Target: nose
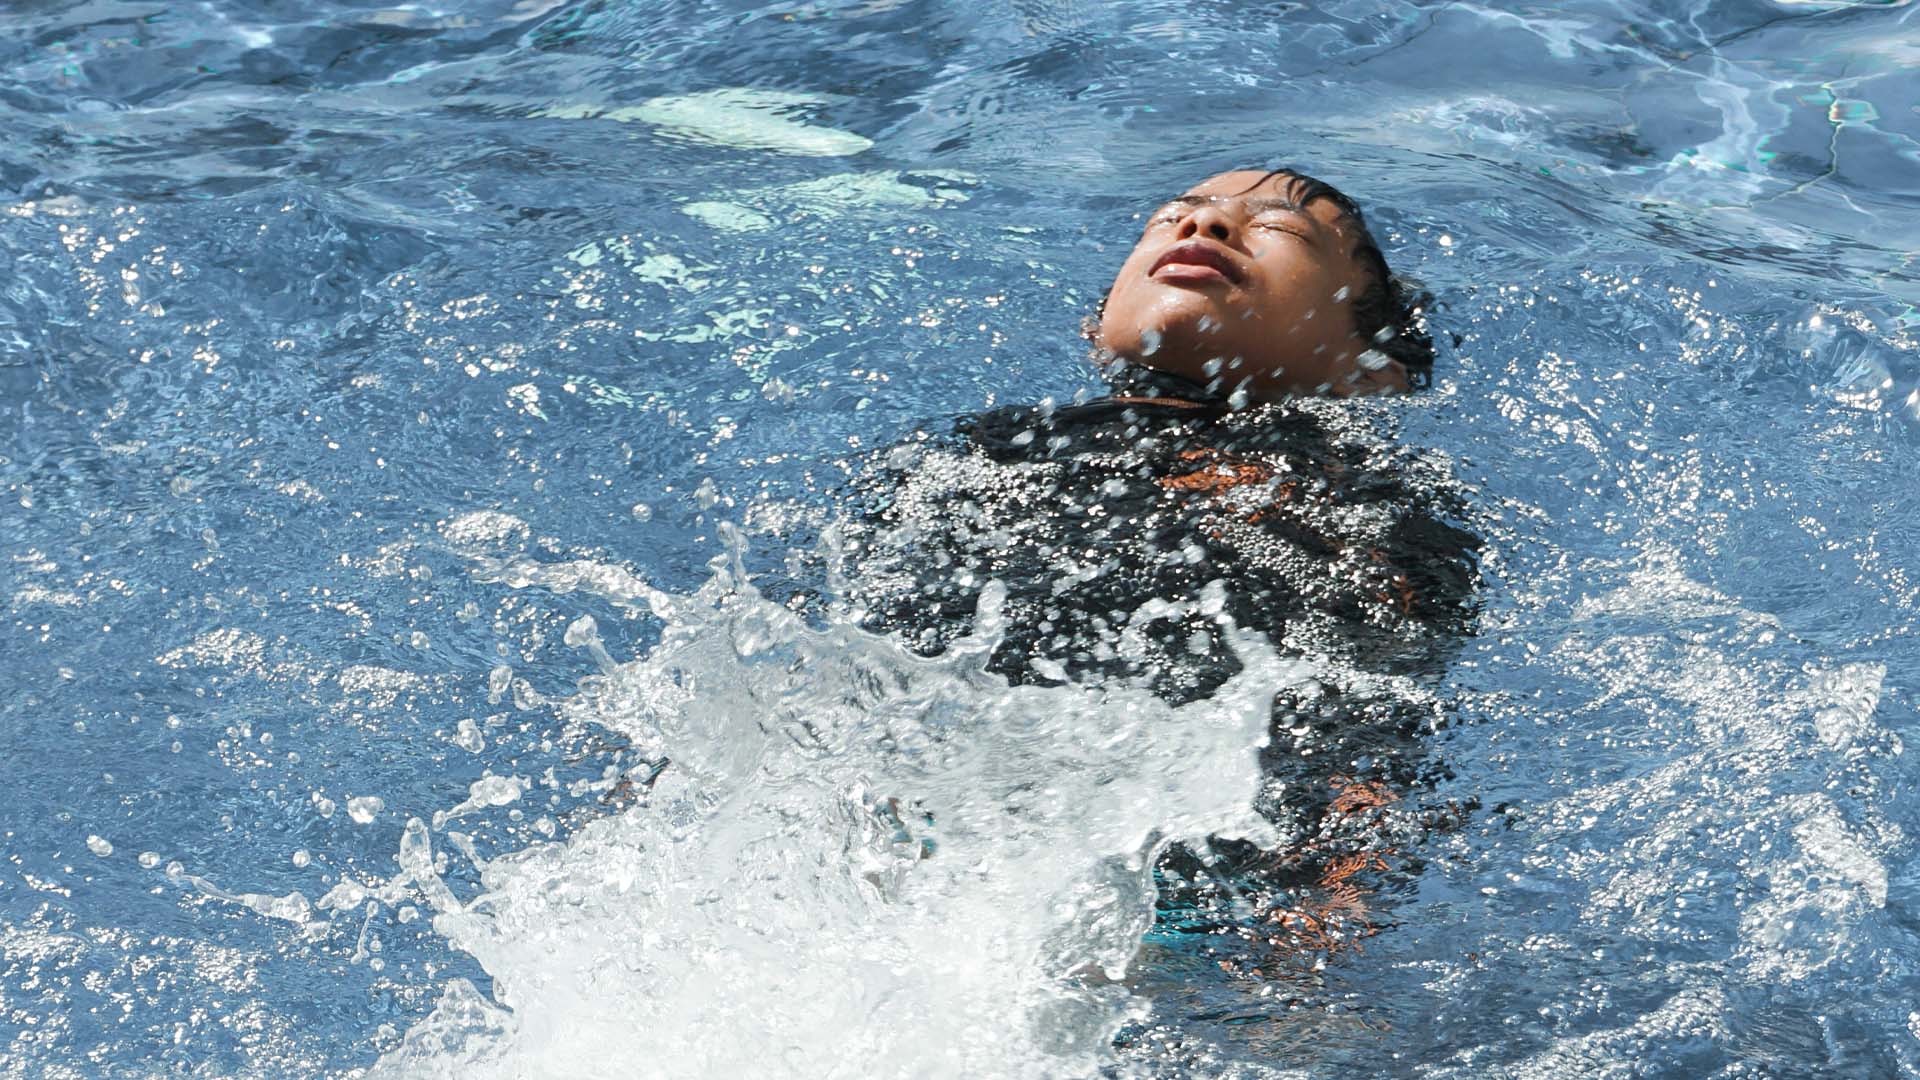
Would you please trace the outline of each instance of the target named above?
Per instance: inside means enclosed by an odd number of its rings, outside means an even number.
[[[1223,244],[1231,243],[1237,229],[1237,221],[1217,205],[1212,203],[1203,203],[1193,208],[1181,222],[1178,233],[1179,239],[1184,240],[1200,237],[1210,238]]]

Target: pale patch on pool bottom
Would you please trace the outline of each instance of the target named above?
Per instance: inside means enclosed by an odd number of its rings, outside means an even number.
[[[1152,918],[1152,855],[1171,837],[1268,834],[1252,808],[1272,692],[1304,673],[1236,634],[1247,670],[1211,700],[1175,709],[1138,690],[1013,687],[982,670],[998,629],[992,599],[983,605],[982,634],[931,660],[840,622],[815,631],[718,567],[714,579],[692,598],[641,591],[669,620],[662,643],[647,656],[586,680],[561,714],[626,736],[647,764],[631,771],[641,801],[555,844],[539,845],[483,865],[483,895],[466,902],[429,888],[436,930],[474,956],[494,979],[494,1003],[456,979],[437,1010],[372,1072],[379,1077],[1065,1076],[1089,1074],[1110,1058],[1113,1032],[1137,1007],[1119,984]],[[425,830],[411,827],[402,862],[417,881],[432,877]],[[553,586],[594,588],[601,575],[556,567]],[[525,586],[550,587],[544,567],[520,564],[508,576]],[[662,760],[670,762],[649,790],[640,782]],[[632,602],[634,591],[615,582],[612,599]]]
[[[681,212],[716,230],[742,232],[766,230],[778,224],[778,213],[798,210],[830,218],[861,210],[891,210],[924,211],[968,200],[967,192],[950,184],[972,180],[968,174],[932,171],[883,170],[861,173],[846,173],[762,189],[741,192],[728,200],[698,200],[681,205]],[[946,183],[950,186],[924,187],[907,181],[914,179]]]
[[[606,107],[582,103],[549,105],[532,114],[537,117],[563,119],[599,119],[650,124],[669,136],[706,144],[802,156],[846,156],[860,153],[872,147],[873,141],[858,134],[826,126],[807,123],[797,115],[830,103],[830,97],[756,88],[723,88],[694,94],[657,97],[633,106]]]

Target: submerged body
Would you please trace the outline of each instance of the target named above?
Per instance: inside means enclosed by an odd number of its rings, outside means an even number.
[[[1452,522],[1463,506],[1441,460],[1397,447],[1349,404],[1323,398],[1290,399],[1241,409],[1178,377],[1120,364],[1112,396],[1075,406],[1008,408],[963,420],[951,436],[925,437],[885,455],[866,480],[851,599],[869,625],[899,633],[913,648],[932,655],[969,631],[980,591],[992,580],[1006,589],[1004,636],[988,666],[1014,682],[1140,683],[1174,703],[1206,696],[1240,669],[1223,633],[1226,623],[1263,633],[1282,655],[1313,658],[1325,678],[1284,692],[1274,700],[1262,811],[1289,841],[1277,852],[1232,851],[1244,871],[1235,887],[1269,890],[1268,914],[1282,924],[1316,902],[1291,890],[1348,884],[1354,853],[1400,844],[1382,834],[1378,812],[1422,773],[1419,735],[1438,721],[1433,688],[1472,614],[1477,540]],[[1162,868],[1190,880],[1200,864],[1177,849]],[[1317,927],[1305,943],[1333,945]]]
[[[1474,538],[1446,521],[1459,508],[1438,461],[1399,449],[1339,402],[1302,398],[1236,410],[1187,381],[1123,364],[1112,396],[1077,406],[1008,408],[962,420],[952,438],[927,438],[887,457],[868,488],[873,528],[857,598],[875,621],[934,651],[966,629],[980,587],[997,578],[1008,588],[1008,633],[991,666],[1013,680],[1141,677],[1175,701],[1202,696],[1233,672],[1215,614],[1265,634],[1283,652],[1323,655],[1378,674],[1412,675],[1434,670],[1466,607],[1472,588]],[[1205,598],[1211,583],[1219,583],[1218,603]]]

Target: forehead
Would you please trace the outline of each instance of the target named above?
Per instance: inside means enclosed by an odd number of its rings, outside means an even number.
[[[1209,177],[1182,193],[1187,197],[1217,199],[1234,197],[1299,199],[1305,185],[1296,177],[1285,175],[1269,176],[1265,171],[1235,170]],[[1331,200],[1322,198],[1303,208],[1304,212],[1327,226],[1337,228],[1344,224],[1344,217],[1339,207]]]

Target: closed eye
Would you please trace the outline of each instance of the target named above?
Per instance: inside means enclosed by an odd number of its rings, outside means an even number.
[[[1295,215],[1287,214],[1263,215],[1250,223],[1251,227],[1269,233],[1283,233],[1294,236],[1312,244],[1313,238],[1310,232]]]

